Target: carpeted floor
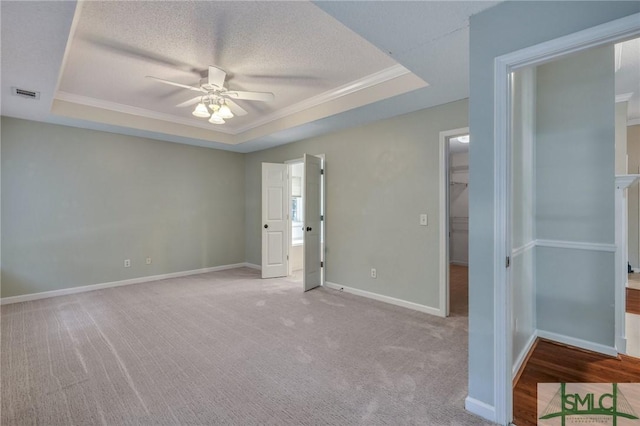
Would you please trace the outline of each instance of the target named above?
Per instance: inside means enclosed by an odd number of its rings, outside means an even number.
[[[467,392],[467,317],[457,316],[445,319],[323,288],[302,294],[300,284],[282,279],[260,280],[257,271],[244,268],[3,306],[1,314],[1,420],[3,425],[174,424],[223,424],[324,425],[385,424],[462,425],[487,424],[464,410],[463,401]]]

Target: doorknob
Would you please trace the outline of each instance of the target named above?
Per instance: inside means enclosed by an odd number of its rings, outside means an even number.
[[[307,227],[306,229],[307,231],[311,231],[313,229],[311,227]]]
[[[265,224],[264,227],[266,230],[268,228],[268,224]]]

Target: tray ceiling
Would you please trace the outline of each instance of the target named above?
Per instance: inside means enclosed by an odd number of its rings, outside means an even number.
[[[185,136],[202,135],[202,130],[192,131],[189,126],[210,131],[209,137],[216,141],[235,144],[260,134],[259,128],[271,124],[265,132],[284,129],[290,125],[320,118],[371,102],[371,94],[376,101],[428,85],[380,50],[311,3],[297,2],[85,2],[76,10],[75,29],[69,42],[56,100],[63,101],[54,105],[54,111],[66,115],[85,114],[84,118],[100,121],[106,109],[122,115],[120,120],[112,113],[113,124],[132,125],[131,115],[182,125],[173,130]],[[273,92],[276,100],[268,102],[236,100],[249,114],[237,116],[218,126],[192,115],[193,107],[176,107],[199,93],[157,82],[144,76],[153,76],[191,86],[198,86],[209,65],[214,65],[228,72],[227,85],[230,90]],[[376,95],[370,88],[385,83],[388,89]],[[326,104],[323,112],[309,113],[309,109]],[[254,129],[249,136],[242,134]],[[307,116],[295,119],[296,114]]]
[[[185,2],[71,1],[2,1],[1,112],[7,116],[241,152],[255,151],[469,97],[468,68],[469,16],[499,3],[493,1],[427,2],[281,2],[277,1],[227,2]],[[249,114],[216,126],[191,115],[193,107],[175,107],[195,94],[145,78],[149,75],[190,85],[196,84],[210,64],[218,66],[228,72],[227,86],[237,90],[274,92],[276,101],[266,103],[237,101]],[[13,86],[41,93],[38,101],[12,95]]]

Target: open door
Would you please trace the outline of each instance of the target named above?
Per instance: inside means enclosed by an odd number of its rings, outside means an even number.
[[[287,176],[288,166],[284,164],[262,163],[262,278],[270,278],[287,276],[288,270],[287,250],[288,244],[288,222],[287,218],[288,208],[288,187]]]
[[[304,159],[304,230],[303,234],[304,242],[304,254],[303,267],[304,271],[303,280],[303,287],[305,292],[321,285],[321,198],[321,185],[322,159],[317,157],[305,154]]]

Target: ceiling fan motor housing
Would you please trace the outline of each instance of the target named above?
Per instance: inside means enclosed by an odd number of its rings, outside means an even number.
[[[207,78],[204,78],[200,80],[200,87],[205,90],[211,92],[224,90],[224,87],[220,87],[216,85],[212,84],[209,83]]]

